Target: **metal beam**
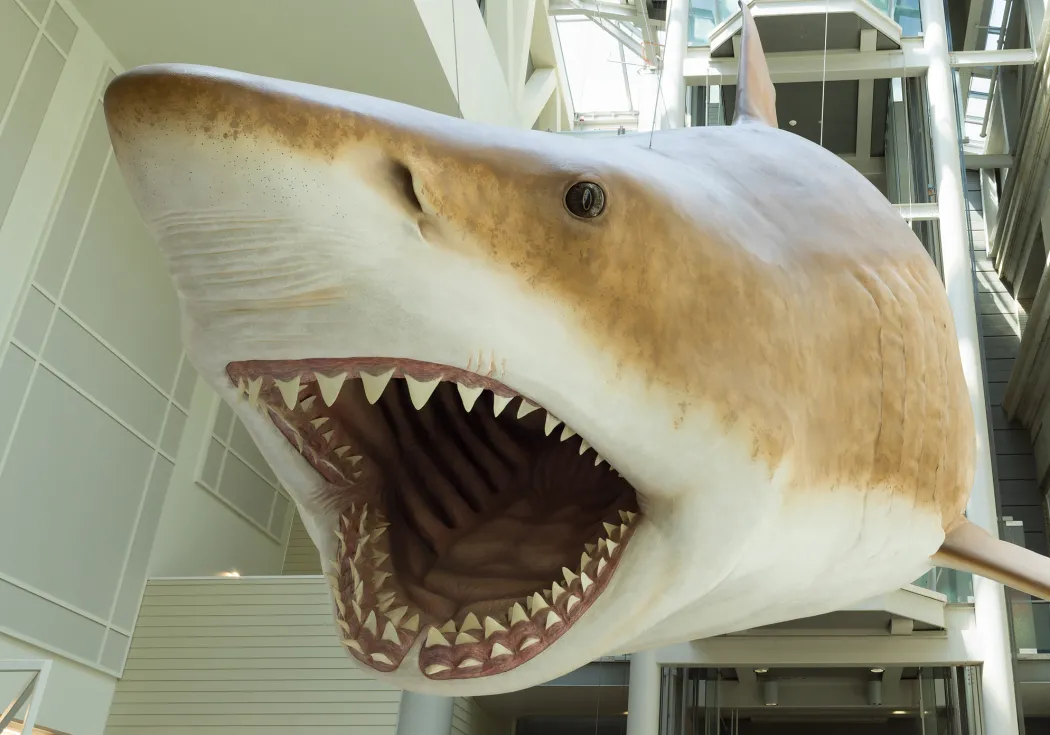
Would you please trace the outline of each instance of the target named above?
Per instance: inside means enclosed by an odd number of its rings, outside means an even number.
[[[949,62],[952,68],[961,68],[1004,66],[1023,66],[1036,64],[1037,52],[1033,49],[1004,49],[998,50],[964,51],[949,53]]]
[[[549,7],[550,16],[583,15],[590,17],[598,16],[613,19],[637,22],[641,19],[637,7],[618,3],[600,2],[594,2],[590,0],[551,0]]]
[[[540,68],[534,70],[525,85],[522,97],[521,110],[521,125],[525,128],[532,128],[557,88],[558,82],[556,69],[550,68]]]
[[[1004,168],[1010,168],[1013,164],[1013,156],[1008,154],[977,154],[967,153],[964,157],[964,164],[967,169]]]
[[[858,80],[857,121],[856,125],[855,154],[858,162],[865,162],[870,159],[870,155],[872,131],[872,117],[874,97],[874,79],[869,79]],[[863,29],[860,35],[860,53],[869,53],[875,51],[877,42],[878,31],[874,29]]]
[[[770,53],[766,55],[772,79],[775,83],[785,83],[889,78],[907,76],[919,76],[925,73],[929,65],[926,53],[922,48],[921,39],[904,39],[901,50],[861,52],[857,51],[829,51],[825,59],[823,52],[785,53]],[[687,54],[684,67],[687,84],[704,86],[719,84],[736,85],[738,62],[735,58],[711,57],[709,49],[691,48]]]

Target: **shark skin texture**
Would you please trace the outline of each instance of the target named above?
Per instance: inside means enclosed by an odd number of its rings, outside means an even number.
[[[969,569],[1046,596],[1046,559],[994,540],[962,518],[974,475],[975,431],[952,317],[938,273],[909,227],[878,190],[835,155],[776,126],[775,94],[747,5],[736,124],[621,137],[595,141],[479,125],[379,99],[208,67],[177,65],[141,67],[112,81],[104,108],[117,160],[139,210],[161,249],[179,295],[185,348],[202,377],[233,407],[296,503],[332,586],[333,629],[354,661],[395,687],[450,696],[490,695],[541,684],[601,656],[701,638],[833,611],[906,584],[937,564]]]

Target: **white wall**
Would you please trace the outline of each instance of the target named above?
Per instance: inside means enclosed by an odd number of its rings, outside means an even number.
[[[199,576],[211,576],[224,572],[235,571],[242,575],[275,575],[281,573],[293,507],[271,471],[231,410],[203,381],[198,379],[167,497],[162,512],[149,564],[149,576],[153,578]]]
[[[103,732],[117,681],[113,677],[86,666],[61,658],[56,659],[47,651],[0,634],[0,659],[54,659],[36,724],[76,735],[90,735]],[[0,678],[0,709],[7,706],[15,694],[13,673]],[[27,679],[19,676],[19,685],[17,691],[21,691]]]
[[[7,308],[0,316],[0,513],[6,519],[0,559],[0,632],[116,675],[120,672],[145,579],[146,561],[186,413],[194,376],[181,357],[175,295],[114,165],[99,97],[115,66],[91,31],[79,27],[73,9],[48,0],[0,0],[0,214],[0,271]]]
[[[282,575],[321,575],[322,571],[319,553],[308,533],[299,514],[295,513],[292,523],[283,566]]]

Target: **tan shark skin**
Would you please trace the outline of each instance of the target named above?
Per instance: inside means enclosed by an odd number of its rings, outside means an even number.
[[[902,219],[896,237],[857,248],[852,243],[864,241],[864,223],[891,207],[878,191],[840,191],[800,172],[784,171],[762,156],[706,161],[700,175],[722,176],[726,196],[711,207],[733,200],[739,211],[769,220],[770,242],[744,241],[710,221],[706,210],[653,199],[646,188],[613,166],[588,173],[501,147],[469,147],[342,108],[205,73],[177,74],[148,68],[119,77],[106,92],[105,104],[115,146],[144,133],[232,139],[247,135],[269,146],[317,156],[336,165],[365,167],[388,180],[392,198],[400,195],[397,164],[410,170],[426,209],[417,217],[424,236],[433,246],[470,242],[471,254],[513,271],[527,287],[562,301],[599,348],[614,353],[619,363],[683,394],[682,414],[694,404],[714,406],[726,430],[740,429],[752,436],[752,452],[773,471],[790,458],[798,494],[817,487],[885,488],[938,511],[946,527],[964,509],[973,475],[973,419],[956,349],[954,325],[937,271]],[[562,191],[579,176],[600,182],[608,193],[607,211],[595,221],[576,220],[561,205]],[[769,169],[767,190],[755,193],[741,186],[743,167]],[[750,134],[782,136],[784,145],[799,145],[795,136],[748,123]],[[357,155],[365,143],[383,152],[385,166]],[[811,197],[800,209],[779,205],[793,199],[793,189]],[[473,237],[443,239],[444,222]],[[324,292],[303,294],[299,303],[327,298]],[[535,218],[536,209],[560,212],[560,217]],[[675,145],[688,145],[688,136],[679,136]]]

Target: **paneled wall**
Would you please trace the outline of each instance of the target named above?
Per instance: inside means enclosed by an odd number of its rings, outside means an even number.
[[[321,575],[322,573],[319,554],[307,532],[298,512],[294,512],[285,558],[283,570],[283,575]]]
[[[351,661],[335,636],[326,584],[322,579],[280,577],[203,580],[166,580],[149,582],[123,678],[117,685],[106,734],[117,735],[162,732],[166,735],[228,735],[232,733],[308,733],[312,735],[395,735],[400,692],[369,677]]]
[[[512,731],[512,724],[485,711],[474,698],[457,698],[454,703],[452,727],[452,735],[509,735]]]
[[[115,70],[98,56],[89,105],[65,123],[78,137],[53,201],[32,203],[46,209],[47,224],[36,243],[28,282],[10,319],[10,340],[0,345],[0,515],[7,519],[0,547],[0,624],[4,632],[116,675],[120,672],[140,600],[149,552],[186,418],[195,375],[182,357],[175,293],[113,161],[101,107],[102,86]],[[66,59],[80,30],[63,6],[47,0],[0,0],[0,207],[5,227],[24,215],[15,193],[36,174],[31,153],[47,147],[44,122],[66,68]]]

